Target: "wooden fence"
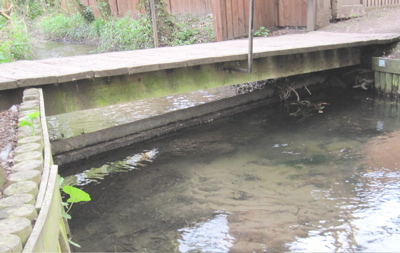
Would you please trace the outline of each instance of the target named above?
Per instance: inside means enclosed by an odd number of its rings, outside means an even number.
[[[380,7],[385,6],[396,5],[400,5],[400,0],[364,0],[364,6],[368,8]]]
[[[207,15],[213,13],[212,8],[212,0],[165,0],[167,4],[168,12],[172,13],[191,14],[200,16]],[[143,10],[138,9],[138,4],[141,0],[108,0],[111,10],[114,16],[121,17],[128,15],[137,16],[138,14],[143,12]],[[98,11],[96,0],[82,0],[83,4],[90,7],[94,12],[96,16],[100,15],[99,9]]]
[[[168,10],[172,13],[178,13],[198,15],[204,15],[213,14],[214,20],[214,29],[216,40],[218,41],[241,37],[248,35],[249,4],[249,0],[166,0]],[[296,27],[307,26],[307,0],[255,0],[255,11],[254,30],[258,30],[261,27]],[[346,18],[352,15],[364,15],[365,9],[396,5],[400,5],[400,0],[338,0],[331,6],[333,18]],[[111,10],[114,16],[121,17],[127,15],[135,16],[144,11],[138,9],[138,4],[140,0],[108,0],[110,5]],[[100,15],[97,5],[96,0],[82,0],[83,4],[91,7],[97,17]],[[62,5],[65,9],[70,11],[71,0],[62,0]]]
[[[293,26],[295,27],[307,25],[307,0],[255,0],[254,27],[255,31],[262,27],[280,27]],[[249,0],[213,0],[214,28],[217,42],[218,41],[245,36],[248,34],[249,5]]]

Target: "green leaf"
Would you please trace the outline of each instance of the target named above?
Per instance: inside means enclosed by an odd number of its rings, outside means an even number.
[[[25,126],[29,126],[32,127],[34,125],[32,123],[24,120],[22,120],[19,122],[19,126],[21,127]]]
[[[67,219],[72,219],[71,215],[67,214],[69,213],[64,212],[63,211],[62,216]]]
[[[64,181],[64,178],[60,176],[59,177],[58,182],[60,187],[61,187]]]
[[[36,112],[34,112],[28,115],[28,117],[32,119],[36,119],[40,114],[37,110]]]
[[[78,244],[69,239],[69,241],[68,239],[69,243],[76,247],[80,248],[82,247]]]
[[[69,203],[75,203],[83,201],[90,201],[91,199],[89,194],[75,187],[67,185],[66,185],[62,187],[62,190],[66,193],[70,195],[70,198],[66,201]]]

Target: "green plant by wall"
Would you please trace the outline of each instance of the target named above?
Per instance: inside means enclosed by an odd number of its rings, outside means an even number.
[[[174,19],[172,14],[167,11],[167,4],[165,0],[154,0],[155,6],[156,17],[157,25],[157,29],[159,40],[160,46],[166,46],[171,45],[171,43],[174,31],[176,29]],[[144,8],[147,16],[151,24],[151,13],[150,0],[140,0],[138,7],[140,9]]]
[[[269,34],[270,30],[264,27],[260,27],[258,31],[254,32],[254,36],[257,37],[267,37]]]
[[[119,51],[141,49],[153,47],[152,29],[150,21],[146,16],[142,16],[137,19],[135,19],[129,16],[126,16],[122,18],[112,18],[108,21],[103,24],[99,31],[100,35],[99,43],[98,47],[100,52],[113,51]]]
[[[59,176],[59,185],[63,193],[70,195],[66,202],[62,202],[62,205],[67,208],[66,212],[64,208],[62,209],[63,213],[63,217],[67,219],[71,219],[72,217],[68,213],[71,209],[74,203],[91,201],[91,199],[90,195],[86,192],[78,188],[73,186],[67,185],[62,186],[64,182],[64,178]],[[73,245],[77,247],[81,247],[80,245],[74,242],[70,239],[69,238],[69,242]]]
[[[13,14],[12,18],[12,22],[8,22],[5,18],[0,17],[0,63],[9,62],[17,60],[26,60],[33,59],[31,42],[31,38],[27,30],[27,27],[23,20],[18,20]]]
[[[40,113],[38,112],[34,112],[28,115],[26,120],[22,120],[19,122],[19,126],[21,127],[28,126],[31,128],[32,134],[32,135],[36,135],[35,130],[34,120],[38,117],[39,117]]]
[[[96,30],[92,28],[92,24],[88,23],[79,13],[69,16],[60,13],[56,13],[43,18],[38,26],[44,35],[46,39],[53,40],[59,40],[75,42],[85,42],[90,40],[97,36]]]

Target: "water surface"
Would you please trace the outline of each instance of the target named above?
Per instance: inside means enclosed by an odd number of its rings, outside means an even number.
[[[70,168],[69,173],[76,175],[68,179],[76,182],[93,196],[91,202],[73,206],[70,223],[74,241],[82,245],[81,252],[308,252],[346,252],[399,251],[400,247],[399,217],[400,199],[400,174],[398,170],[397,159],[387,155],[387,147],[397,148],[400,129],[399,113],[396,105],[357,93],[353,96],[338,95],[325,101],[330,103],[322,113],[299,122],[281,110],[263,108],[237,115],[139,144],[89,162],[82,162],[80,167]]]

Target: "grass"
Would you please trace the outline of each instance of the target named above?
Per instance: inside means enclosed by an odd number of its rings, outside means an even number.
[[[56,14],[43,18],[37,23],[36,28],[41,31],[42,36],[49,40],[85,43],[97,43],[99,52],[121,51],[141,49],[154,47],[152,24],[150,19],[144,15],[134,18],[128,15],[121,18],[112,17],[107,20],[97,18],[91,23],[86,22],[83,17],[78,14],[68,16],[61,14]],[[214,37],[211,17],[197,17],[190,15],[177,15],[172,17],[173,25],[170,26],[170,34],[158,34],[162,41],[162,46],[177,46],[214,41]]]
[[[12,62],[16,60],[33,59],[31,42],[31,38],[28,32],[28,28],[23,20],[13,19],[13,22],[9,22],[4,18],[0,16],[0,63]]]
[[[51,12],[47,11],[41,17],[38,13],[33,19],[24,14],[19,16],[13,15],[11,22],[0,16],[0,63],[10,62],[18,60],[26,60],[33,59],[33,41],[38,40],[64,41],[62,42],[96,44],[99,52],[121,51],[141,49],[154,47],[152,24],[150,19],[145,15],[134,18],[128,15],[122,18],[110,17],[105,20],[97,17],[93,22],[88,22],[78,13],[71,15],[67,15],[57,12]],[[168,29],[159,29],[160,46],[176,46],[208,42],[214,41],[213,25],[212,17],[208,16],[202,17],[198,17],[191,15],[171,15],[170,19],[164,25],[168,26]]]

